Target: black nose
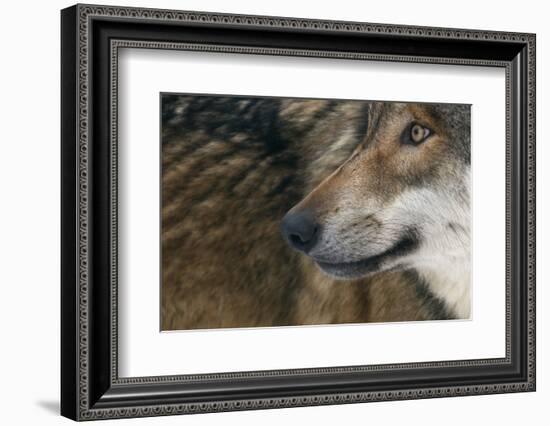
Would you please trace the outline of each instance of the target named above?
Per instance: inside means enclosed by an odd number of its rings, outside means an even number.
[[[310,250],[315,244],[317,239],[319,226],[315,221],[312,214],[308,211],[302,211],[300,212],[288,212],[284,217],[281,224],[281,230],[285,238],[293,248],[306,252]]]

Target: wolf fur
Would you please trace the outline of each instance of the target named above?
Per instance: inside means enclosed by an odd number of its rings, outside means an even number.
[[[364,140],[372,125],[372,102],[182,95],[162,95],[162,248],[161,329],[166,330],[229,327],[243,327],[443,319],[456,315],[445,302],[445,291],[427,290],[424,282],[431,279],[428,269],[421,274],[412,269],[382,272],[375,275],[341,281],[321,271],[314,259],[290,249],[279,233],[281,218],[344,163]]]

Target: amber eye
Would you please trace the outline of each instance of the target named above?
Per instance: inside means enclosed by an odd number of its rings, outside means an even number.
[[[422,143],[428,138],[432,135],[432,131],[428,128],[417,123],[411,123],[404,131],[401,137],[402,144],[417,145]]]
[[[427,128],[419,124],[413,124],[410,128],[410,140],[415,144],[419,144],[421,143],[429,137],[431,133],[430,129]]]

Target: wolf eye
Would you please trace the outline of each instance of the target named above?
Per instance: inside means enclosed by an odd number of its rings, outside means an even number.
[[[414,123],[408,127],[405,131],[402,138],[402,142],[406,144],[418,145],[423,142],[431,135],[432,131],[428,128],[421,125],[417,123]]]

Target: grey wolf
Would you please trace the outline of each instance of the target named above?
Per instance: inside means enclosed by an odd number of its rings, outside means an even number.
[[[442,301],[449,314],[456,318],[469,318],[471,309],[470,300],[471,263],[470,258],[470,112],[468,105],[436,105],[375,102],[370,106],[368,116],[368,130],[350,157],[328,176],[299,203],[288,212],[283,220],[282,231],[290,245],[310,257],[325,274],[338,280],[349,280],[372,276],[385,271],[413,271],[429,292]]]
[[[330,215],[319,207],[310,209],[325,230],[317,248],[326,257],[313,257],[290,248],[280,233],[281,220],[287,211],[304,199],[322,198],[315,187],[326,186],[326,179],[349,162],[348,158],[373,135],[383,108],[370,102],[355,101],[162,94],[161,99],[162,118],[161,235],[161,330],[230,327],[246,327],[445,319],[453,316],[441,300],[428,290],[414,269],[388,267],[378,273],[346,275],[320,270],[318,261],[354,261],[354,256],[365,254],[366,246],[352,253],[351,242],[348,247],[334,245],[340,232],[336,223],[344,224],[345,219]]]

